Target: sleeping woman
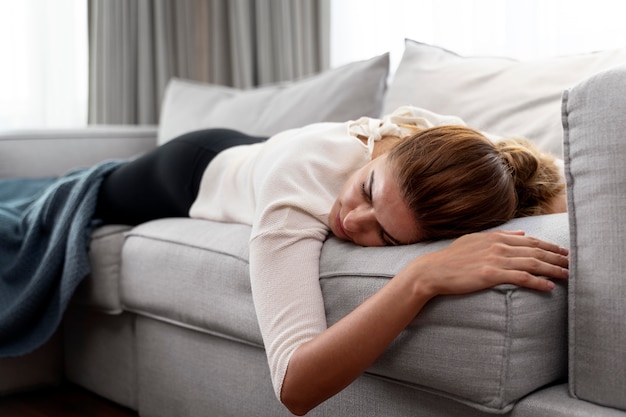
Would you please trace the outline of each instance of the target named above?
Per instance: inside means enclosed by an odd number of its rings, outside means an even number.
[[[383,119],[364,118],[343,123],[321,123],[286,131],[269,138],[252,137],[232,130],[212,129],[188,133],[137,159],[122,164],[105,177],[99,190],[95,218],[105,223],[137,224],[162,217],[186,217],[249,224],[252,230],[249,242],[251,288],[276,396],[294,414],[303,415],[350,384],[370,366],[434,296],[450,294],[464,294],[508,283],[546,292],[555,287],[551,279],[568,278],[568,250],[517,231],[477,233],[517,217],[565,211],[564,183],[554,159],[539,152],[526,141],[508,139],[493,141],[454,117],[443,116],[413,107],[402,107]],[[444,249],[415,258],[379,291],[332,327],[327,326],[319,278],[319,260],[323,243],[329,234],[361,246],[393,246],[440,239],[458,238]]]

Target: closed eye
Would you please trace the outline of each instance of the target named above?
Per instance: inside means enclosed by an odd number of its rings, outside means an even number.
[[[369,194],[368,194],[366,190],[366,185],[364,181],[361,185],[361,193],[364,199],[369,202],[371,203],[371,198]]]
[[[366,184],[364,181],[361,185],[361,193],[364,199],[369,203],[373,205],[371,194],[371,189],[373,181],[373,170],[369,178],[369,194],[366,188]],[[388,235],[382,226],[378,225],[380,239],[384,246],[394,246],[398,244],[392,239],[388,239]]]

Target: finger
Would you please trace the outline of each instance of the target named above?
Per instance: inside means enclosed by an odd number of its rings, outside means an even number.
[[[552,291],[555,287],[555,283],[545,278],[536,276],[522,271],[509,271],[511,276],[512,283],[521,287],[542,291]]]
[[[567,254],[567,250],[561,250],[559,246],[533,238],[527,238],[519,239],[519,236],[508,236],[506,241],[497,241],[493,242],[485,249],[497,258],[500,257],[506,259],[515,258],[540,261],[544,263],[557,266],[561,268],[569,268],[569,260]],[[510,269],[518,268],[517,263],[515,267],[510,267]]]
[[[521,230],[497,230],[497,234],[498,233],[513,235],[525,235],[525,231]]]
[[[565,279],[569,278],[569,271],[566,266],[567,261],[565,257],[565,265],[561,265],[552,261],[549,262],[532,257],[524,257],[518,258],[508,258],[506,268],[510,271],[517,271],[523,274],[531,274],[534,276],[540,276],[561,279]]]
[[[512,258],[525,258],[538,260],[544,263],[557,266],[563,268],[569,268],[569,258],[565,255],[540,248],[532,247],[523,247],[509,246],[502,249],[506,254],[508,256]]]
[[[516,235],[512,234],[507,236],[504,242],[513,246],[519,246],[537,248],[547,251],[565,256],[569,255],[569,250],[554,243],[545,241],[534,237],[523,235]]]

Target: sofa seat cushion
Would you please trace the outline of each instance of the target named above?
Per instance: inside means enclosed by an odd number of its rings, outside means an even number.
[[[127,235],[122,256],[122,280],[121,291],[122,301],[126,309],[144,315],[246,343],[262,346],[262,340],[253,305],[249,279],[248,244],[251,228],[245,225],[220,223],[188,218],[155,220],[135,227]]]
[[[89,275],[81,282],[72,299],[73,303],[88,307],[109,314],[118,314],[122,312],[119,284],[120,280],[121,253],[124,240],[124,234],[132,227],[124,225],[108,225],[95,229],[92,234],[89,251],[89,257],[91,270]]]
[[[466,296],[435,298],[368,372],[373,376],[444,396],[488,412],[506,412],[519,398],[566,375],[566,285],[560,282],[552,293],[540,293],[507,285]],[[126,309],[160,320],[261,347],[262,341],[256,320],[249,284],[247,242],[251,231],[248,226],[189,219],[165,219],[143,224],[128,232],[122,255],[122,302]],[[447,245],[449,241],[390,248],[362,248],[331,237],[324,245],[321,258],[321,281],[329,325],[336,322],[381,287],[412,258]],[[514,220],[506,228],[523,229],[534,235],[567,246],[568,230],[566,214]]]

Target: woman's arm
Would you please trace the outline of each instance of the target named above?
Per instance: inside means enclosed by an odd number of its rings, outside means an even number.
[[[551,290],[555,286],[552,282],[539,276],[562,279],[568,277],[567,250],[546,242],[525,236],[522,232],[493,232],[468,235],[458,239],[445,249],[421,256],[410,263],[384,287],[352,312],[313,339],[298,347],[292,355],[282,386],[281,401],[294,414],[303,415],[347,386],[365,371],[415,317],[429,300],[437,295],[470,293],[501,284],[508,283],[543,291]]]

